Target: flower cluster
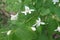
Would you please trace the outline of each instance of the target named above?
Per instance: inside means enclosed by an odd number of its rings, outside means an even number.
[[[35,29],[41,25],[44,25],[46,23],[42,22],[40,18],[39,17],[37,21],[36,19],[36,23],[34,25],[33,24],[31,28],[34,32],[35,31],[37,30]],[[25,14],[25,15],[33,13],[31,12],[36,10],[32,9],[31,9],[27,6],[23,6],[25,7],[25,10],[20,12]],[[17,20],[18,14],[18,13],[15,15],[11,15],[11,20]],[[53,4],[55,4],[59,2],[59,0],[52,0]],[[60,32],[60,27],[59,27],[55,30],[53,31],[57,31]],[[60,2],[59,5],[60,7]]]

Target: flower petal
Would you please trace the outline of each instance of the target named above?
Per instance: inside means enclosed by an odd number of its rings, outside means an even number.
[[[7,33],[7,35],[11,35],[10,34],[12,30],[9,30]]]
[[[54,31],[58,31],[56,28]]]
[[[30,9],[30,11],[36,11],[34,9]]]
[[[43,25],[46,23],[43,22],[39,22]]]
[[[29,11],[29,7],[27,6],[25,6],[25,10],[27,10],[28,9]]]
[[[23,14],[27,15],[27,12],[23,11],[20,13],[25,13]]]

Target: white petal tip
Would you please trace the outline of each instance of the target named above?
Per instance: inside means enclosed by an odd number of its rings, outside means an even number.
[[[36,28],[35,27],[31,27],[32,31],[36,31]]]
[[[60,8],[60,4],[59,2],[59,6]]]
[[[58,31],[56,30],[58,29],[54,30],[54,31]]]
[[[45,23],[43,22],[40,23],[43,25],[45,25]]]
[[[27,12],[23,11],[20,13],[25,13],[23,14],[27,15]]]
[[[10,34],[12,30],[9,30],[7,33],[7,35],[11,35]]]

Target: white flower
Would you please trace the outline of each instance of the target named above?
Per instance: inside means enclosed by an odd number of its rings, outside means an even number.
[[[17,20],[18,14],[18,13],[15,15],[11,14],[11,20]]]
[[[37,21],[36,19],[36,23],[37,27],[41,25],[41,24],[44,25],[46,23],[42,22],[41,23],[41,19],[39,17]]]
[[[12,30],[9,30],[7,33],[7,35],[11,35],[10,34]]]
[[[60,32],[60,27],[58,25],[57,29],[53,30],[56,31]]]
[[[36,23],[30,28],[34,31],[36,31],[36,27],[38,27],[42,24],[43,25],[46,23],[42,22],[41,23],[41,19],[39,17],[37,21],[36,19]]]
[[[36,31],[36,28],[35,27],[31,27],[32,30],[35,31]]]
[[[54,5],[55,4],[60,1],[58,0],[54,0],[52,1]]]
[[[46,23],[42,22],[41,23],[41,19],[39,17],[37,21],[36,19],[36,22],[33,26],[39,27],[41,24],[44,25]]]
[[[27,13],[31,14],[31,11],[34,11],[34,9],[31,9],[27,6],[25,6],[25,11],[20,12],[23,13],[26,15],[27,15]]]

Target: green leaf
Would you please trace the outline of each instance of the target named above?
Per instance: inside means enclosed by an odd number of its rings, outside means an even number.
[[[16,30],[15,33],[18,38],[20,38],[20,40],[31,40],[35,38],[34,36],[35,34],[34,35],[35,31],[34,33],[30,31],[26,28],[22,28],[24,29],[20,28]]]
[[[48,9],[42,8],[40,13],[42,13],[40,14],[44,16],[49,14],[50,12],[50,10]]]

